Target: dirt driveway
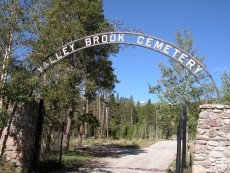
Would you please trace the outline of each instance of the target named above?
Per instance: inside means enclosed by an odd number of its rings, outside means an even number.
[[[161,173],[165,172],[169,165],[176,157],[176,149],[177,145],[176,140],[169,140],[165,141],[160,141],[154,144],[149,147],[143,149],[131,148],[110,148],[108,152],[111,156],[99,158],[95,159],[92,163],[86,167],[79,168],[78,172],[83,173],[151,173]],[[111,155],[111,151],[113,152]]]

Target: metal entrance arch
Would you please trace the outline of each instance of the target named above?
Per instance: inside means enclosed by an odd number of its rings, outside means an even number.
[[[219,91],[214,80],[212,76],[201,62],[177,46],[171,43],[165,41],[159,38],[138,32],[126,32],[116,31],[114,32],[106,32],[95,34],[78,39],[68,43],[52,53],[42,60],[40,64],[33,69],[33,73],[38,73],[39,77],[47,70],[63,59],[74,53],[91,47],[109,44],[121,44],[128,45],[137,46],[149,49],[160,53],[172,59],[178,63],[182,66],[193,75],[202,88],[205,96],[206,102],[207,102],[208,97],[207,93],[205,89],[205,84],[212,84],[214,88],[216,93],[216,97],[220,103],[220,96]]]
[[[49,68],[53,66],[60,61],[65,58],[72,54],[85,49],[97,46],[109,44],[119,44],[126,45],[137,46],[149,49],[160,53],[164,55],[178,63],[182,66],[189,72],[193,75],[202,88],[207,102],[208,96],[206,91],[205,84],[212,84],[215,89],[217,101],[220,102],[220,96],[219,91],[214,80],[212,76],[201,62],[177,46],[173,44],[156,37],[145,34],[141,32],[129,31],[125,31],[111,31],[93,34],[73,41],[66,44],[55,51],[46,57],[33,69],[33,73],[41,77]],[[180,124],[178,128],[178,144],[181,144],[181,132],[183,131],[183,148],[187,147],[186,146],[186,110],[187,109],[183,108],[183,112],[181,113]],[[177,172],[180,172],[180,163],[181,149],[181,145],[177,147]],[[182,161],[186,161],[183,158],[183,151],[182,154]],[[181,129],[183,125],[183,130]],[[184,149],[181,150],[185,151]]]

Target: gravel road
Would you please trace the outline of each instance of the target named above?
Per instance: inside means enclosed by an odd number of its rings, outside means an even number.
[[[116,152],[122,153],[122,152],[126,154],[122,155],[118,156],[120,157],[114,157],[98,158],[93,161],[93,163],[86,168],[79,168],[78,172],[83,173],[154,173],[161,173],[166,172],[166,170],[171,162],[176,159],[176,150],[177,144],[176,140],[168,140],[166,141],[160,141],[154,144],[149,147],[142,149],[129,149],[129,151],[121,151],[116,150]]]

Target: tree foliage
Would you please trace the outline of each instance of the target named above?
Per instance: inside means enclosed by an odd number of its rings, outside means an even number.
[[[189,73],[186,69],[176,62],[170,59],[168,64],[162,63],[161,62],[159,66],[161,70],[161,77],[158,81],[158,85],[154,86],[149,85],[150,93],[156,94],[161,100],[163,102],[174,105],[176,107],[182,107],[183,104],[193,109],[189,110],[188,108],[188,121],[189,133],[194,134],[196,130],[196,126],[198,118],[197,115],[197,111],[194,111],[194,105],[198,111],[198,105],[202,102],[203,94],[204,94],[203,89],[197,82],[194,76]],[[189,32],[185,29],[181,30],[183,31],[178,31],[175,36],[178,46],[189,54],[196,58],[201,62],[205,59],[203,57],[198,56],[197,50],[194,47],[194,40],[191,32]],[[207,92],[213,92],[213,88],[206,87]],[[198,76],[201,78],[203,76]]]
[[[42,83],[41,88],[36,91],[45,101],[47,107],[54,112],[60,112],[53,116],[61,121],[67,116],[66,120],[68,126],[72,126],[71,122],[73,117],[69,117],[69,112],[75,112],[74,115],[80,118],[74,118],[73,124],[75,122],[80,139],[88,134],[88,128],[91,123],[90,120],[94,119],[95,117],[105,117],[105,95],[113,90],[117,81],[116,75],[113,72],[112,63],[107,57],[112,53],[116,53],[119,48],[115,45],[109,45],[107,46],[97,46],[71,54],[46,72],[41,79]],[[38,39],[34,42],[35,46],[28,60],[33,67],[40,62],[53,51],[62,46],[70,42],[88,35],[92,33],[104,30],[112,29],[106,19],[104,18],[101,1],[90,1],[76,0],[78,1],[69,0],[65,1],[61,0],[47,0],[35,9],[41,14],[37,19],[39,21],[36,28]],[[94,110],[92,107],[99,96],[104,109],[100,112]],[[70,127],[66,127],[66,135],[70,135]],[[104,118],[101,121],[103,132],[104,130]],[[81,126],[77,125],[81,121]],[[95,113],[99,112],[99,116]],[[82,45],[76,45],[80,47]]]
[[[161,70],[161,78],[162,79],[158,80],[158,85],[154,86],[150,86],[150,92],[156,94],[163,102],[167,102],[176,105],[184,104],[188,104],[200,101],[202,97],[202,90],[201,86],[197,85],[196,80],[193,75],[192,75],[182,66],[173,60],[169,58],[169,63],[168,65],[164,63],[163,62],[159,64],[159,66]],[[198,57],[197,54],[197,50],[193,49],[194,41],[192,37],[192,34],[185,29],[177,32],[175,38],[176,36],[177,43],[179,47],[198,59],[202,62],[204,58],[205,57]]]
[[[33,31],[33,26],[34,18],[32,17],[33,13],[32,8],[34,4],[33,0],[24,1],[16,0],[2,0],[0,3],[0,21],[1,25],[0,30],[0,88],[1,91],[0,94],[1,124],[2,124],[1,128],[3,128],[6,124],[9,113],[8,110],[9,107],[19,102],[25,101],[29,99],[29,90],[37,84],[35,80],[28,69],[27,63],[23,60],[29,55],[33,48],[33,42],[36,38],[36,35]]]
[[[222,103],[229,105],[230,105],[230,75],[226,70],[222,75],[221,77],[222,83],[221,93],[222,95]]]

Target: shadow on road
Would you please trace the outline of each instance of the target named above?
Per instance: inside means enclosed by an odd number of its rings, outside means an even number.
[[[129,146],[109,145],[104,145],[100,146],[89,146],[78,148],[74,151],[69,151],[68,153],[69,155],[84,156],[92,156],[96,158],[104,158],[109,157],[114,158],[118,158],[122,157],[126,155],[137,155],[141,153],[146,153],[146,151],[142,149],[137,146]],[[98,168],[101,169],[97,172],[108,172],[106,167],[106,163],[101,163],[97,161],[93,161],[82,163],[71,164],[65,165],[61,165],[61,171],[57,161],[53,162],[50,162],[46,165],[40,166],[38,173],[56,173],[56,172],[60,173],[72,172],[70,173],[81,172],[85,172],[90,173],[94,168]],[[83,168],[80,172],[79,168]]]
[[[81,153],[88,154],[92,155],[97,158],[104,158],[108,157],[113,158],[118,158],[122,157],[126,155],[137,155],[141,153],[146,153],[146,151],[138,147],[134,146],[123,146],[111,145],[107,145],[105,146],[98,146],[82,147],[77,150],[77,151]],[[111,169],[127,170],[127,172],[131,172],[129,171],[134,170],[138,171],[138,169],[139,168],[128,168],[108,167],[106,162],[91,161],[91,162],[85,165],[80,167],[73,167],[75,166],[69,167],[65,167],[65,171],[63,172],[71,172],[73,173],[74,171],[84,173],[89,173],[95,171],[104,173],[112,173]],[[145,171],[149,171],[151,170],[147,170]],[[140,171],[141,169],[141,168],[139,169]]]
[[[136,155],[141,153],[145,153],[146,151],[138,147],[134,146],[121,146],[111,145],[108,145],[104,146],[97,146],[83,147],[78,149],[78,152],[81,152],[89,154],[94,156],[95,157],[107,157],[118,158],[127,155]]]
[[[138,168],[122,167],[108,167],[101,165],[101,166],[85,168],[81,168],[77,171],[80,173],[89,173],[93,172],[108,173],[115,173],[113,172],[121,173],[119,172],[126,173],[135,173],[133,172],[137,173],[142,172],[142,173],[147,172],[145,173],[149,172],[160,173],[165,173],[165,170],[155,169],[148,169]]]

